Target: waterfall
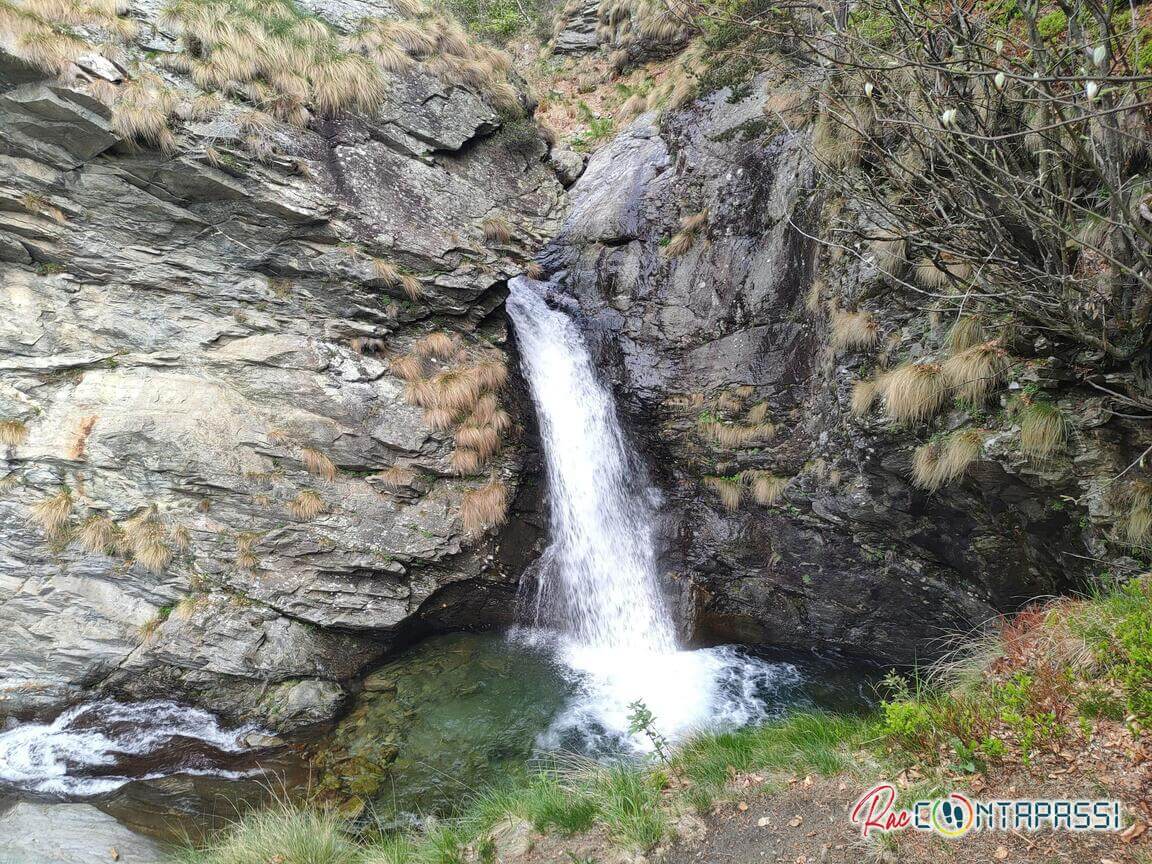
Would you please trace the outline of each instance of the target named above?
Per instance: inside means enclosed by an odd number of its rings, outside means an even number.
[[[547,306],[542,296],[517,284],[507,304],[517,332],[525,376],[531,388],[546,454],[551,498],[551,542],[540,564],[539,615],[563,620],[577,644],[605,651],[668,653],[676,648],[672,625],[657,583],[653,524],[657,496],[630,456],[611,394],[597,376],[581,334],[568,316]]]
[[[643,748],[645,742],[628,732],[631,705],[640,700],[656,716],[661,733],[674,738],[706,726],[746,724],[767,715],[767,696],[796,683],[800,675],[792,664],[765,662],[730,647],[693,651],[678,650],[672,618],[659,588],[655,544],[655,514],[660,499],[630,451],[611,393],[600,379],[579,328],[567,314],[548,305],[543,292],[551,287],[520,276],[512,281],[507,308],[517,336],[523,370],[535,405],[547,467],[550,503],[550,542],[538,565],[535,632],[556,626],[558,657],[579,677],[580,693],[542,738],[544,746],[596,751],[627,746]]]

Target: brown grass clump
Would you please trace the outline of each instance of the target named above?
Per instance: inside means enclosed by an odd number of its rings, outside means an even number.
[[[485,388],[482,378],[475,366],[461,369],[450,369],[439,373],[430,380],[435,394],[433,403],[430,407],[444,408],[459,413],[470,411]]]
[[[373,258],[371,264],[374,277],[390,287],[398,285],[400,278],[400,271],[394,264],[386,260],[378,258]]]
[[[481,389],[487,391],[498,391],[505,386],[508,376],[507,363],[500,357],[489,356],[479,361],[471,368],[470,373],[475,379]]]
[[[918,448],[915,452],[912,465],[912,478],[915,486],[932,492],[961,477],[972,463],[978,461],[983,443],[983,435],[980,431],[970,429],[956,432],[939,441],[930,442]]]
[[[736,448],[754,442],[762,441],[772,436],[776,428],[770,423],[759,423],[750,425],[732,424],[726,424],[713,421],[701,424],[701,430],[705,436],[725,448]]]
[[[855,416],[860,417],[867,415],[871,410],[876,399],[879,394],[879,389],[875,380],[858,380],[853,385],[850,406],[851,413]]]
[[[399,378],[410,383],[420,381],[424,377],[426,370],[424,358],[416,354],[406,354],[392,358],[389,363],[390,371]]]
[[[485,242],[492,244],[506,244],[510,241],[512,234],[512,228],[509,222],[504,217],[490,217],[483,220],[482,226]]]
[[[460,351],[460,343],[458,338],[447,333],[438,331],[423,337],[413,344],[411,353],[420,358],[433,358],[445,360],[455,357]]]
[[[382,484],[391,488],[401,488],[411,486],[417,477],[417,473],[409,467],[403,466],[393,466],[380,472],[376,476]]]
[[[286,0],[175,0],[164,8],[161,25],[177,31],[193,49],[192,77],[202,89],[247,93],[252,102],[266,104],[282,120],[304,126],[308,120],[308,108],[329,114],[344,110],[372,110],[382,102],[387,88],[379,65],[352,44],[344,44],[333,30],[318,19],[303,13]]]
[[[543,266],[536,262],[529,262],[524,266],[523,273],[527,278],[537,281],[542,280],[546,274]]]
[[[811,146],[818,161],[824,163],[827,168],[842,169],[852,167],[859,161],[865,141],[856,130],[842,123],[827,113],[821,113],[817,119],[813,129]]]
[[[322,498],[315,492],[311,490],[301,490],[288,505],[289,512],[296,518],[305,521],[311,520],[324,511],[326,506]]]
[[[68,531],[73,501],[72,495],[68,489],[62,488],[58,493],[35,504],[31,509],[31,519],[40,526],[47,538],[51,540],[61,539],[67,535]]]
[[[80,547],[88,553],[110,555],[117,549],[119,530],[111,518],[101,513],[90,517],[84,521],[77,532],[76,539]]]
[[[455,439],[458,447],[473,451],[484,462],[498,451],[501,443],[500,433],[491,426],[461,426],[456,430]]]
[[[475,474],[483,467],[484,461],[477,452],[466,448],[458,448],[453,451],[449,461],[454,473],[463,476]]]
[[[122,137],[167,151],[175,149],[175,139],[168,125],[176,107],[175,93],[159,78],[142,77],[120,87],[116,92],[116,99],[112,107],[112,126]]]
[[[184,525],[178,525],[171,531],[171,542],[174,549],[179,553],[187,552],[191,544],[191,538],[189,529]]]
[[[762,423],[766,418],[769,405],[765,402],[761,402],[751,407],[746,414],[746,418],[749,423],[756,424]]]
[[[923,288],[930,291],[940,291],[954,281],[959,282],[965,282],[970,278],[972,271],[971,265],[945,253],[941,253],[939,261],[926,257],[919,260],[914,270],[914,279]]]
[[[11,446],[18,446],[23,444],[27,440],[28,434],[27,426],[23,421],[17,420],[4,420],[0,422],[0,444]]]
[[[166,532],[158,511],[154,505],[122,523],[123,542],[135,562],[145,569],[153,573],[163,572],[171,561],[173,554],[166,541]]]
[[[769,506],[776,504],[783,496],[790,479],[765,471],[749,470],[742,473],[743,479],[750,484],[753,499],[760,505]]]
[[[1128,511],[1124,519],[1123,532],[1125,540],[1132,546],[1145,547],[1152,545],[1152,486],[1146,482],[1136,482],[1131,488],[1129,494],[1130,501]]]
[[[1068,422],[1064,415],[1054,403],[1040,400],[1030,400],[1019,412],[1021,449],[1029,457],[1040,460],[1047,458],[1064,446],[1068,435]]]
[[[243,570],[254,571],[259,568],[259,560],[254,551],[254,547],[260,538],[258,534],[246,533],[236,536],[236,555],[234,561],[235,565]]]
[[[418,277],[412,274],[404,274],[400,277],[399,282],[401,289],[409,300],[413,302],[417,302],[424,297],[425,293],[424,285]]]
[[[301,459],[306,469],[309,473],[329,481],[335,480],[337,472],[336,465],[327,455],[313,448],[301,448]]]
[[[964,315],[957,318],[949,331],[947,342],[949,349],[954,353],[958,353],[988,341],[981,320],[973,316]]]
[[[907,363],[884,375],[880,382],[881,393],[886,411],[893,422],[900,423],[924,422],[934,416],[944,405],[947,393],[947,381],[938,363]]]
[[[507,518],[508,504],[508,494],[506,486],[498,480],[493,480],[479,488],[468,491],[463,496],[461,506],[461,519],[465,533],[471,537],[477,537],[487,530],[504,522]]]
[[[681,220],[679,232],[673,237],[665,248],[665,254],[670,257],[680,257],[693,247],[697,233],[706,223],[710,212],[706,208],[698,213],[688,215]]]
[[[723,507],[729,511],[735,511],[739,508],[743,492],[743,484],[737,479],[715,476],[707,476],[703,478],[704,486],[717,495]]]
[[[878,237],[871,241],[870,245],[877,268],[884,274],[893,278],[899,277],[907,265],[906,254],[907,240],[890,230],[883,230],[878,232]]]
[[[842,310],[834,310],[830,320],[830,341],[834,350],[838,351],[872,348],[879,340],[879,327],[869,312],[865,311],[850,312]]]
[[[957,399],[975,404],[983,402],[994,388],[1000,384],[1007,369],[1005,353],[998,343],[993,341],[974,346],[952,355],[942,364],[942,370]]]

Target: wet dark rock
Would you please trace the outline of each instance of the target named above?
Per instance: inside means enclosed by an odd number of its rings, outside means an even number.
[[[1061,501],[1063,493],[1080,497],[1108,475],[1088,477],[1065,456],[1038,467],[994,438],[964,480],[932,495],[912,487],[909,472],[913,448],[925,440],[912,431],[891,428],[876,416],[860,421],[848,412],[852,380],[867,373],[870,356],[863,351],[836,357],[829,346],[827,312],[805,302],[818,270],[848,291],[864,291],[877,277],[851,261],[832,274],[814,241],[822,204],[802,136],[766,121],[763,107],[773,85],[762,77],[736,94],[724,89],[659,121],[643,116],[593,156],[571,193],[570,214],[544,258],[551,272],[563,272],[564,284],[610,378],[629,427],[665,496],[663,566],[688,636],[704,642],[735,641],[833,650],[888,662],[908,662],[940,653],[952,633],[964,632],[1035,597],[1067,589],[1087,576],[1086,509]],[[736,399],[732,417],[763,401],[778,431],[761,446],[725,450],[702,435],[697,422],[723,392]],[[734,514],[702,485],[705,476],[729,476],[751,468],[789,479],[781,502],[763,507],[747,496]],[[894,297],[875,307],[883,335],[902,334],[907,345],[941,337],[916,331],[923,324],[915,309]],[[663,250],[684,217],[706,211],[709,216],[688,251],[674,259]],[[1110,466],[1113,445],[1098,440],[1078,461]]]

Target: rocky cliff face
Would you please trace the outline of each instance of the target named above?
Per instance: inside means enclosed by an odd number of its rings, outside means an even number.
[[[534,530],[512,517],[506,553],[489,538],[466,539],[460,519],[462,496],[478,484],[480,471],[461,473],[450,465],[451,435],[433,430],[387,362],[432,330],[456,334],[467,345],[504,344],[503,283],[539,240],[552,234],[562,195],[540,138],[503,118],[477,91],[414,67],[394,77],[389,94],[369,116],[314,117],[306,130],[261,121],[255,146],[251,109],[226,101],[203,120],[188,106],[200,93],[185,76],[140,65],[176,44],[149,8],[136,8],[140,34],[118,59],[94,54],[70,66],[59,81],[0,51],[0,290],[6,311],[0,326],[0,417],[6,422],[0,538],[0,715],[53,707],[89,688],[189,698],[226,713],[256,715],[286,729],[332,716],[342,703],[345,682],[398,640],[435,627],[508,619],[509,596]],[[175,146],[164,152],[125,139],[100,95],[147,75],[160,75],[176,92]],[[487,472],[515,490],[523,467],[520,447],[506,446]],[[338,25],[389,7],[346,3],[320,9]],[[484,219],[505,224],[511,234],[484,238]],[[504,396],[504,406],[520,421],[515,397]]]
[[[947,329],[923,314],[917,299],[889,289],[864,243],[838,252],[817,244],[825,215],[805,131],[786,131],[778,121],[782,93],[799,89],[791,105],[804,100],[803,84],[761,76],[747,85],[714,93],[686,110],[642,117],[594,157],[572,192],[570,215],[544,260],[597,343],[632,429],[667,497],[665,571],[689,634],[702,641],[742,641],[842,651],[882,661],[908,662],[940,653],[949,634],[965,631],[1036,596],[1062,591],[1088,574],[1093,558],[1123,569],[1134,562],[1108,554],[1091,529],[1105,511],[1103,487],[1140,450],[1121,420],[1106,425],[1097,393],[1070,390],[1050,343],[1037,333],[1020,332],[1010,348],[1018,357],[999,403],[1026,386],[1053,394],[1077,420],[1067,452],[1039,463],[1019,455],[1018,430],[1000,407],[957,407],[934,431],[894,426],[875,410],[859,418],[850,411],[853,381],[898,358],[924,357],[940,350]],[[914,448],[935,433],[988,419],[987,412],[1000,415],[964,480],[933,493],[914,488],[909,475]],[[844,307],[868,311],[878,326],[877,347],[834,350],[828,312]]]

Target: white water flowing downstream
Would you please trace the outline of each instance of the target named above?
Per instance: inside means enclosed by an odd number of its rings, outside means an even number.
[[[535,607],[537,628],[560,626],[557,645],[560,659],[579,675],[581,691],[542,737],[542,744],[595,750],[625,744],[644,749],[645,740],[628,734],[630,706],[639,700],[654,714],[659,732],[674,739],[701,728],[742,725],[762,718],[768,710],[764,695],[797,682],[800,674],[792,664],[766,662],[730,647],[688,651],[678,649],[671,615],[659,588],[655,542],[655,514],[660,499],[631,455],[610,392],[600,380],[580,331],[569,316],[548,306],[543,295],[548,286],[520,277],[512,281],[507,307],[517,335],[523,370],[535,404],[547,464],[551,513],[551,541],[539,564]]]

